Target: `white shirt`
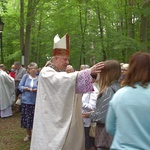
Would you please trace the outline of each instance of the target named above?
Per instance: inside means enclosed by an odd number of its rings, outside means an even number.
[[[96,107],[96,103],[97,97],[99,93],[98,88],[97,90],[96,85],[95,87],[93,83],[94,91],[92,92],[84,93],[82,97],[82,113],[91,112],[89,111],[94,111],[95,107]],[[91,123],[91,119],[89,118],[83,118],[84,127],[89,127]]]

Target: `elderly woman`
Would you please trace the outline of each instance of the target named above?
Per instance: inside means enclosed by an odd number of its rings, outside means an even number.
[[[24,139],[25,142],[29,140],[31,137],[31,132],[33,125],[34,112],[36,99],[37,85],[37,77],[36,75],[38,67],[36,63],[32,62],[28,65],[28,74],[25,74],[22,78],[19,85],[18,89],[22,92],[21,103],[22,101],[21,108],[21,127],[26,129],[27,134]]]

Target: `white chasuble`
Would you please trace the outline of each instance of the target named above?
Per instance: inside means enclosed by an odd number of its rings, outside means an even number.
[[[76,84],[77,72],[67,74],[66,72],[57,72],[53,69],[49,67],[44,67],[41,71],[38,80],[38,84],[37,97],[36,101],[33,128],[31,143],[30,150],[84,150],[84,131],[82,119],[81,108],[81,96],[75,93]]]
[[[0,71],[0,111],[7,109],[7,108],[12,106],[15,101],[16,97],[15,96],[15,83],[13,78],[8,75],[5,71],[1,70]]]

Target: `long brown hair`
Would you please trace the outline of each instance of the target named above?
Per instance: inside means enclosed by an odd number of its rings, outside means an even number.
[[[120,78],[121,74],[121,70],[120,63],[116,60],[108,60],[104,62],[104,67],[101,72],[100,74],[100,78],[99,82],[100,86],[100,94],[104,92],[107,87],[110,86],[111,83],[118,80]]]
[[[122,82],[122,86],[125,86],[126,85],[134,87],[134,84],[138,82],[140,82],[141,86],[146,87],[148,82],[150,82],[150,53],[140,52],[136,52],[138,53],[133,54],[130,58],[128,71],[127,72],[125,78]]]

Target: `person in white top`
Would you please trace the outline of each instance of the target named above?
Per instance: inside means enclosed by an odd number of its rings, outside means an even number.
[[[0,117],[2,118],[9,117],[13,115],[12,110],[12,106],[15,100],[15,84],[14,79],[7,74],[6,71],[3,70],[0,64],[0,90],[1,88],[0,93]],[[3,67],[3,64],[2,65]]]
[[[94,111],[95,107],[96,107],[96,103],[97,97],[99,92],[97,88],[94,84],[95,81],[97,77],[97,75],[93,75],[92,77],[93,81],[92,80],[93,84],[93,92],[88,92],[83,94],[82,99],[82,114],[89,112]],[[92,136],[91,138],[89,134],[90,130],[91,120],[90,118],[83,118],[83,121],[85,133],[85,150],[88,150],[95,147],[94,140],[94,139]]]

